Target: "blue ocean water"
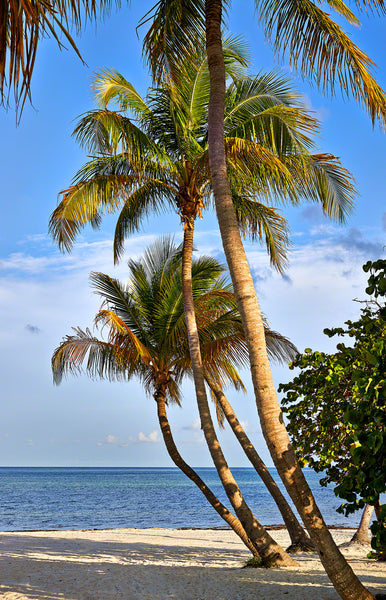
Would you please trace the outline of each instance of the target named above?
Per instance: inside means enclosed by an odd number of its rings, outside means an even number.
[[[163,527],[167,528],[192,527],[202,528],[223,527],[227,525],[215,512],[195,485],[176,468],[0,468],[0,531],[53,530]],[[234,468],[232,471],[246,500],[259,520],[266,526],[283,523],[281,516],[267,491],[252,468]],[[319,476],[309,469],[304,471],[328,525],[357,526],[361,515],[357,513],[347,518],[336,512],[339,502],[331,488],[320,487]],[[224,504],[230,507],[214,468],[198,468],[197,472]],[[274,478],[279,481],[276,470],[270,469]]]

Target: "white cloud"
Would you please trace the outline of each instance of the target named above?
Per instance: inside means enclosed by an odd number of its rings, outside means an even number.
[[[106,438],[105,443],[108,444],[117,444],[119,440],[113,435],[109,434],[111,435],[107,435]]]
[[[362,265],[373,257],[378,247],[376,240],[368,240],[354,231],[346,231],[344,237],[335,230],[331,236],[326,230],[324,238],[298,246],[291,254],[289,267],[286,272],[291,281],[291,286],[277,273],[271,270],[269,277],[267,271],[267,259],[263,252],[247,252],[262,309],[274,329],[287,336],[297,345],[300,351],[309,346],[313,348],[328,351],[335,346],[335,340],[329,340],[323,333],[323,328],[342,325],[346,319],[357,317],[360,309],[357,303],[353,302],[353,298],[365,298],[365,287],[367,276],[362,269]]]
[[[240,421],[240,424],[242,428],[243,428],[245,432],[251,434],[256,433],[256,428],[252,426],[251,425],[248,420],[243,420],[245,421]]]
[[[95,444],[98,446],[111,445],[118,445],[119,443],[119,439],[115,436],[111,434],[110,434],[106,436],[103,441],[99,441]]]
[[[158,431],[154,430],[147,436],[142,432],[139,432],[138,436],[138,440],[139,442],[152,443],[156,443],[160,442]]]
[[[119,266],[113,266],[113,242],[111,238],[92,242],[80,239],[74,246],[71,254],[63,254],[51,243],[47,245],[47,238],[39,234],[35,236],[30,236],[18,243],[27,244],[30,252],[15,252],[6,257],[0,258],[0,271],[11,273],[15,276],[30,276],[47,274],[51,277],[62,277],[67,273],[74,277],[74,272],[81,272],[83,277],[87,278],[91,270],[114,272],[114,276],[119,276],[119,273],[127,273],[127,265],[124,257]],[[133,258],[139,257],[143,251],[157,236],[153,235],[139,235],[127,240],[125,246],[126,254]],[[31,244],[35,243],[36,255],[32,254]]]

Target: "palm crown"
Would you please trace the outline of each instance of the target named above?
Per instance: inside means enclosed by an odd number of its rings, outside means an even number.
[[[371,58],[352,41],[341,25],[335,22],[331,14],[323,9],[319,0],[254,0],[252,4],[266,37],[278,55],[287,58],[290,65],[323,90],[334,94],[337,88],[346,96],[353,96],[370,114],[373,124],[378,121],[383,129],[386,123],[386,102],[385,93],[375,80],[371,71],[375,65]],[[178,81],[181,62],[185,62],[194,50],[196,38],[205,26],[205,0],[159,0],[142,20],[140,24],[151,24],[144,38],[144,52],[153,77],[158,82],[169,75]],[[327,0],[328,9],[350,25],[361,26],[360,20],[343,0]],[[356,0],[355,4],[362,13],[368,12],[385,13],[385,0]],[[230,0],[222,0],[225,8],[231,4]]]
[[[98,228],[103,212],[120,211],[115,230],[114,251],[116,260],[122,254],[124,238],[138,229],[148,214],[177,208],[186,228],[193,227],[194,219],[212,202],[208,161],[207,113],[209,97],[209,81],[206,57],[199,43],[195,53],[185,65],[177,86],[171,79],[149,90],[145,99],[116,71],[103,71],[94,80],[95,97],[101,108],[84,114],[75,130],[76,138],[93,157],[78,172],[71,187],[62,192],[59,204],[51,217],[50,230],[60,247],[69,250],[79,230],[88,222]],[[314,144],[310,136],[318,127],[317,121],[308,113],[286,79],[275,73],[263,74],[253,77],[247,75],[245,51],[239,40],[228,39],[224,45],[228,78],[225,121],[225,146],[235,208],[239,224],[244,234],[264,238],[273,264],[281,269],[284,263],[288,242],[287,222],[272,205],[287,200],[298,202],[305,198],[321,202],[325,212],[342,221],[351,208],[354,191],[350,175],[333,155],[311,153]],[[109,109],[112,103],[117,110]]]
[[[102,297],[103,305],[95,318],[95,325],[107,330],[107,341],[95,337],[90,330],[77,328],[74,335],[67,336],[54,352],[52,366],[55,382],[59,384],[65,374],[79,374],[83,364],[88,376],[127,381],[136,376],[140,379],[147,393],[154,395],[162,392],[169,401],[180,403],[180,384],[184,376],[192,374],[183,308],[180,256],[181,250],[175,247],[170,238],[162,238],[147,250],[143,259],[129,262],[130,279],[127,286],[103,273],[91,273],[91,279],[94,290]],[[246,363],[247,355],[243,332],[231,287],[223,276],[225,268],[211,257],[202,257],[193,261],[192,268],[193,291],[204,364],[207,377],[216,378],[221,385],[231,382],[238,388],[243,386],[235,367]],[[287,339],[266,326],[267,345],[272,358],[279,360],[290,360],[297,350]]]

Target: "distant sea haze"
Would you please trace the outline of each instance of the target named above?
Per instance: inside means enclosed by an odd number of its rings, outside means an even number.
[[[0,531],[51,530],[101,529],[116,528],[148,528],[152,527],[171,528],[205,528],[226,527],[226,523],[218,516],[195,485],[176,468],[5,468],[0,468],[1,501],[0,506]],[[247,468],[232,468],[234,475],[246,500],[261,523],[266,526],[281,525],[284,521],[265,487],[253,469]],[[341,502],[335,496],[332,488],[321,487],[319,483],[320,476],[307,468],[305,473],[327,524],[331,526],[357,527],[361,514],[356,513],[347,518],[335,511]],[[214,468],[196,468],[197,472],[223,503],[230,507]],[[279,482],[276,470],[270,469],[272,475]]]

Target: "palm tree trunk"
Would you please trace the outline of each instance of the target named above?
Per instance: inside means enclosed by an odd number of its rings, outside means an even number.
[[[374,504],[374,508],[376,516],[376,517],[379,521],[380,518],[382,505],[381,504],[379,497],[378,498]]]
[[[238,440],[246,455],[267,488],[276,503],[281,514],[291,539],[291,545],[286,552],[307,551],[314,551],[316,548],[298,521],[290,506],[272,477],[268,469],[258,454],[255,448],[242,427],[222,389],[214,380],[207,381],[216,398],[233,432]]]
[[[360,582],[337,547],[324,521],[297,461],[287,433],[273,383],[266,351],[263,324],[251,274],[242,243],[233,207],[227,174],[224,146],[224,126],[225,72],[221,38],[222,0],[206,0],[206,34],[207,52],[210,78],[209,125],[209,162],[217,215],[224,249],[249,350],[252,377],[262,430],[275,465],[312,539],[316,546],[325,569],[336,590],[343,600],[373,600],[373,597]]]
[[[366,504],[362,513],[360,523],[354,535],[350,541],[350,543],[360,543],[365,544],[370,543],[369,528],[370,521],[374,508],[372,505]]]
[[[166,448],[170,457],[176,466],[192,481],[196,484],[211,505],[216,511],[228,524],[239,537],[254,556],[259,556],[258,552],[247,535],[239,520],[221,503],[215,495],[208,487],[194,470],[186,463],[179,453],[174,441],[171,431],[170,425],[167,417],[165,397],[163,394],[155,394],[155,399],[157,403],[158,419]]]
[[[271,537],[254,516],[244,499],[228,466],[216,435],[211,416],[205,388],[198,333],[194,308],[191,272],[191,266],[193,247],[193,227],[184,229],[184,238],[182,268],[182,280],[184,307],[190,353],[198,406],[203,431],[212,458],[227,495],[248,536],[257,549],[263,562],[268,566],[293,566],[297,564]]]

